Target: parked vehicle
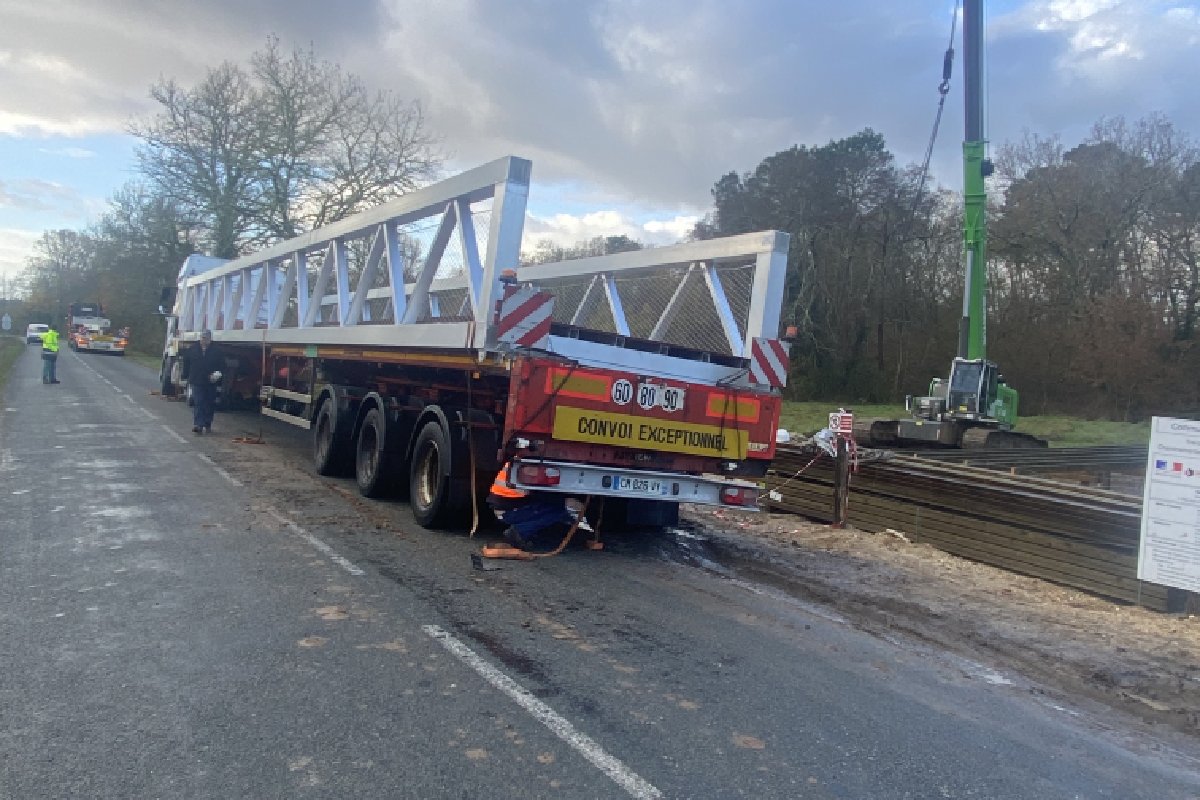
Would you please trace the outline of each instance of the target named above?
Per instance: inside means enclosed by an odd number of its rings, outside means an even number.
[[[41,344],[42,340],[43,334],[49,330],[49,325],[38,323],[32,323],[27,326],[25,337],[27,344]]]

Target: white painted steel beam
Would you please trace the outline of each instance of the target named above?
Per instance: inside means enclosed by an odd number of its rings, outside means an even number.
[[[345,238],[336,238],[332,243],[332,249],[334,260],[333,264],[336,282],[338,324],[343,326],[347,325],[347,315],[349,304],[349,270],[347,246]]]
[[[615,279],[610,273],[603,276],[604,289],[617,333],[624,336],[630,336],[630,331],[624,309]]]
[[[493,202],[486,252],[478,285],[478,295],[471,295],[473,316],[480,324],[476,328],[474,346],[481,350],[494,343],[493,308],[500,295],[499,273],[506,269],[517,269],[529,188],[527,173],[525,182],[510,180],[496,185]]]
[[[719,275],[712,264],[704,264],[703,272],[707,287],[732,355],[739,357],[750,351],[744,345],[741,332],[731,309]]]
[[[786,282],[787,260],[788,260],[786,247],[782,251],[774,250],[760,252],[757,256],[755,264],[753,285],[745,330],[744,353],[750,353],[753,339],[759,337],[774,338],[780,334],[780,318]]]
[[[649,335],[650,340],[660,340],[666,335],[682,303],[686,290],[697,270],[698,266],[694,264],[688,268]]]
[[[581,327],[603,294],[613,321],[611,334],[631,336],[626,307],[640,288],[637,278],[661,276],[666,269],[683,273],[664,308],[645,308],[647,296],[638,297],[638,318],[654,313],[650,339],[660,342],[697,295],[695,283],[703,277],[730,356],[744,357],[754,336],[777,337],[787,258],[788,234],[770,231],[549,264],[518,266],[530,175],[530,162],[510,156],[312,232],[195,274],[195,261],[181,271],[180,334],[191,339],[201,327],[215,327],[226,341],[490,350],[494,345],[494,306],[500,295],[499,273],[515,267],[519,282],[548,292],[573,294],[584,281],[588,287],[576,309],[561,309],[562,317]],[[591,363],[617,362],[627,366],[672,367],[696,361],[565,337],[551,337],[556,352]],[[753,268],[748,310],[735,313],[720,279],[725,267]],[[412,232],[428,251],[412,283],[405,282],[405,237]],[[440,279],[446,249],[455,235],[464,260],[462,275]],[[350,271],[349,253],[370,242],[369,252],[357,275]],[[703,367],[716,380],[736,380],[737,365]],[[371,301],[381,301],[391,310],[385,322],[371,320]],[[475,214],[490,213],[487,231],[476,229]],[[464,299],[452,321],[441,315]]]
[[[334,242],[329,242],[323,254],[316,282],[313,289],[312,298],[324,298],[332,274],[334,258]],[[300,326],[302,328],[308,328],[322,321],[321,310],[322,302],[314,302],[310,300],[307,311]]]
[[[585,292],[570,320],[570,325],[581,326],[588,317],[594,304],[599,297],[601,280],[601,275],[596,275],[591,279]]]
[[[406,301],[404,271],[405,267],[401,250],[399,244],[399,234],[393,225],[385,224],[381,226],[383,232],[388,276],[389,301],[391,310],[391,319],[398,324],[406,315],[407,308]]]
[[[297,264],[292,258],[285,269],[283,281],[276,294],[275,307],[270,319],[269,327],[274,329],[281,327],[290,303],[291,298],[296,286]],[[272,291],[277,287],[271,286]]]
[[[606,273],[630,273],[640,270],[656,272],[665,267],[685,267],[695,262],[703,262],[719,265],[730,263],[749,263],[761,254],[780,253],[786,256],[788,250],[789,234],[779,231],[765,231],[716,239],[699,241],[664,247],[647,248],[635,251],[521,267],[518,271],[518,279],[522,282],[538,283],[545,280],[578,277]]]
[[[371,289],[377,276],[379,263],[384,257],[384,237],[383,230],[385,226],[380,226],[372,240],[371,246],[360,274],[343,325],[355,325],[364,320],[364,312],[367,292]]]
[[[437,315],[430,303],[429,289],[439,268],[446,247],[457,220],[457,207],[452,203],[448,203],[444,210],[442,219],[420,273],[413,287],[406,312],[400,320],[401,324],[413,324],[418,322],[423,312],[428,309],[432,317]]]
[[[510,156],[489,163],[386,202],[374,208],[329,225],[229,262],[223,266],[203,273],[192,280],[199,282],[213,279],[223,272],[286,257],[294,250],[302,249],[308,252],[325,247],[328,242],[338,238],[352,239],[364,237],[377,226],[386,222],[402,225],[432,217],[443,210],[447,204],[461,197],[471,203],[481,202],[495,196],[497,188],[509,184],[527,196],[532,164],[526,159]],[[514,267],[520,239],[512,254]],[[524,204],[521,203],[521,219],[517,221],[523,225]]]

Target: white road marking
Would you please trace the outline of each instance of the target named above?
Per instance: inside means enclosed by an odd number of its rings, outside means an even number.
[[[661,792],[603,749],[597,742],[575,728],[572,724],[501,671],[485,660],[451,634],[435,625],[426,625],[421,628],[462,662],[473,669],[490,684],[505,694],[610,778],[635,799],[662,798]]]
[[[112,387],[147,417],[150,419],[158,420],[158,416],[138,404],[136,400],[133,396],[126,393],[102,374],[90,365],[80,361],[79,362],[83,367],[94,374],[107,384]]]
[[[182,444],[186,444],[187,440],[175,431],[170,427],[164,424],[162,426],[165,431],[179,442]]]
[[[197,453],[198,457],[203,460],[228,482],[239,487],[244,485],[221,467],[216,464],[208,455],[201,453]]]
[[[265,507],[265,511],[325,555],[332,561],[352,575],[357,576],[365,576],[366,572],[339,554],[329,545],[271,507]]]

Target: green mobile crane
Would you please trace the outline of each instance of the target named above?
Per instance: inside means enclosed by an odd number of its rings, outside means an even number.
[[[1046,447],[1046,441],[1012,430],[1017,420],[1018,392],[1007,385],[996,363],[986,358],[986,178],[993,173],[993,164],[986,156],[982,83],[983,63],[983,0],[965,0],[963,7],[964,93],[965,104],[964,171],[964,225],[965,287],[957,353],[947,378],[933,378],[927,396],[906,398],[910,419],[869,421],[864,439],[873,446],[1017,447]],[[944,79],[948,82],[950,58],[948,54]]]

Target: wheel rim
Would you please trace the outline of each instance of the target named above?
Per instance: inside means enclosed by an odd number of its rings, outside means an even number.
[[[376,428],[372,425],[365,425],[360,436],[359,456],[358,460],[360,481],[363,485],[367,485],[373,482],[378,465],[379,457],[378,438]]]
[[[419,460],[417,473],[418,477],[416,495],[415,499],[420,507],[427,509],[432,508],[438,493],[440,481],[440,454],[436,445],[431,442],[426,445]]]

